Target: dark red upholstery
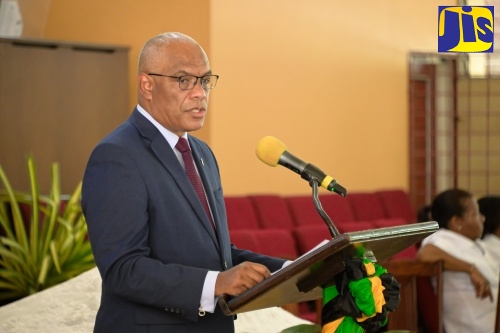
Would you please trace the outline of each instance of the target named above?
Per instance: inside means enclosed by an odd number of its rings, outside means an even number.
[[[226,207],[228,226],[230,230],[253,229],[259,229],[259,223],[252,204],[250,200],[247,196],[235,196],[231,197],[225,197],[224,199]]]
[[[384,210],[386,216],[392,218],[400,218],[404,219],[408,223],[412,223],[416,222],[416,214],[411,204],[408,194],[404,191],[400,189],[390,189],[377,191],[375,193],[378,197],[381,203]]]
[[[291,196],[285,198],[288,208],[294,222],[295,226],[312,225],[320,225],[325,226],[324,221],[316,210],[312,197],[313,196]]]
[[[336,194],[324,194],[319,196],[319,199],[323,208],[327,214],[332,220],[335,224],[340,223],[347,221],[354,221],[354,215],[348,202],[346,197],[341,196]]]
[[[401,218],[384,218],[382,219],[377,219],[372,221],[373,224],[378,228],[390,227],[399,226],[403,226],[407,224],[406,220]]]
[[[363,193],[359,192],[357,193],[351,193],[346,196],[347,200],[350,206],[356,220],[361,221],[371,220],[382,219],[386,218],[386,216],[381,203],[378,197],[375,193]]]
[[[269,194],[256,195],[225,197],[229,228],[231,231],[238,230],[249,230],[260,231],[254,233],[260,249],[266,254],[289,258],[293,258],[306,252],[323,240],[331,238],[328,228],[316,210],[312,197],[308,195],[296,196],[284,196]],[[346,198],[333,194],[322,194],[319,198],[323,208],[333,221],[340,233],[352,232],[407,224],[403,218],[387,218],[379,194],[367,192],[349,193]],[[416,247],[412,246],[396,255],[395,257],[414,258],[416,253]],[[279,233],[273,234],[269,231],[264,234],[259,232],[263,230],[283,230],[288,234]],[[394,193],[386,191],[378,191],[385,193]],[[289,242],[292,237],[294,242]],[[402,190],[397,196],[401,196]],[[306,226],[315,228],[303,228]]]
[[[298,256],[298,250],[291,230],[281,229],[230,229],[229,231],[232,244],[239,248],[248,250],[266,255],[292,260],[296,259]]]
[[[294,226],[291,216],[284,198],[278,195],[250,195],[249,197],[255,211],[261,227],[271,229],[286,229],[291,230]]]
[[[262,254],[292,260],[296,259],[298,256],[298,251],[295,240],[290,230],[280,229],[264,229],[260,230],[253,231]]]
[[[315,225],[299,226],[295,228],[294,233],[295,238],[297,241],[297,246],[300,254],[303,254],[312,249],[324,240],[328,240],[333,239],[326,225],[324,224],[322,225]]]
[[[305,195],[285,196],[273,194],[256,194],[243,196],[230,196],[225,198],[229,229],[231,240],[237,247],[268,255],[292,260],[309,251],[323,241],[332,239],[329,229],[316,209],[311,195]],[[330,193],[321,193],[319,199],[322,206],[341,234],[359,231],[402,225],[408,223],[410,215],[408,208],[405,203],[401,203],[404,191],[382,190],[384,191],[349,193],[346,198]],[[316,314],[311,305],[318,305],[314,302],[304,302],[299,305],[294,304],[296,314],[303,318],[316,321]],[[415,258],[417,248],[413,246],[395,255],[387,261],[391,261],[396,258]]]
[[[360,231],[377,228],[373,225],[375,224],[370,221],[344,221],[346,222],[341,222],[335,224],[339,232],[340,233],[344,233]]]
[[[230,233],[231,243],[235,245],[238,248],[249,250],[257,253],[261,253],[261,248],[259,247],[259,243],[253,231],[251,230],[230,230],[229,233]]]

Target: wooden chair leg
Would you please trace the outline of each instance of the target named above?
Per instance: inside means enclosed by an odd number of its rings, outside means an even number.
[[[322,298],[315,300],[316,323],[316,324],[321,325],[322,311],[323,304],[323,300]]]

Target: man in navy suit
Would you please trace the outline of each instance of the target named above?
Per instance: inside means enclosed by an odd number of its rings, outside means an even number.
[[[128,119],[99,143],[90,156],[83,180],[82,202],[96,263],[102,278],[102,296],[94,331],[106,333],[143,332],[214,332],[219,333],[234,332],[233,317],[224,315],[217,305],[217,298],[223,294],[238,295],[268,277],[270,273],[282,267],[285,261],[235,248],[230,243],[219,170],[215,157],[207,144],[186,133],[202,128],[207,111],[210,90],[215,87],[218,77],[212,74],[207,56],[198,43],[182,33],[165,33],[154,37],[145,44],[140,55],[138,73],[138,104]],[[207,211],[185,172],[185,164],[180,151],[175,147],[180,138],[187,138],[209,207]]]

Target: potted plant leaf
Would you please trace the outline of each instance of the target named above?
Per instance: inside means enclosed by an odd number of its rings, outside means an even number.
[[[43,195],[39,193],[37,177],[34,160],[31,155],[27,160],[31,189],[31,193],[24,193],[13,189],[4,171],[0,164],[0,300],[2,304],[24,297],[60,283],[80,274],[95,266],[94,260],[87,234],[87,226],[80,206],[81,188],[81,182],[72,194],[66,198],[60,194],[60,186],[59,167],[57,163],[53,163],[51,170],[52,181],[49,195]]]

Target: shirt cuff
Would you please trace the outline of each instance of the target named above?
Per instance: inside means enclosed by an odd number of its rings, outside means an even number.
[[[211,313],[214,313],[218,298],[219,297],[215,297],[215,286],[217,277],[220,272],[214,271],[209,271],[206,276],[205,281],[203,287],[200,303],[200,310]]]
[[[282,267],[283,268],[284,268],[293,263],[295,261],[288,260],[286,261],[285,261]]]

